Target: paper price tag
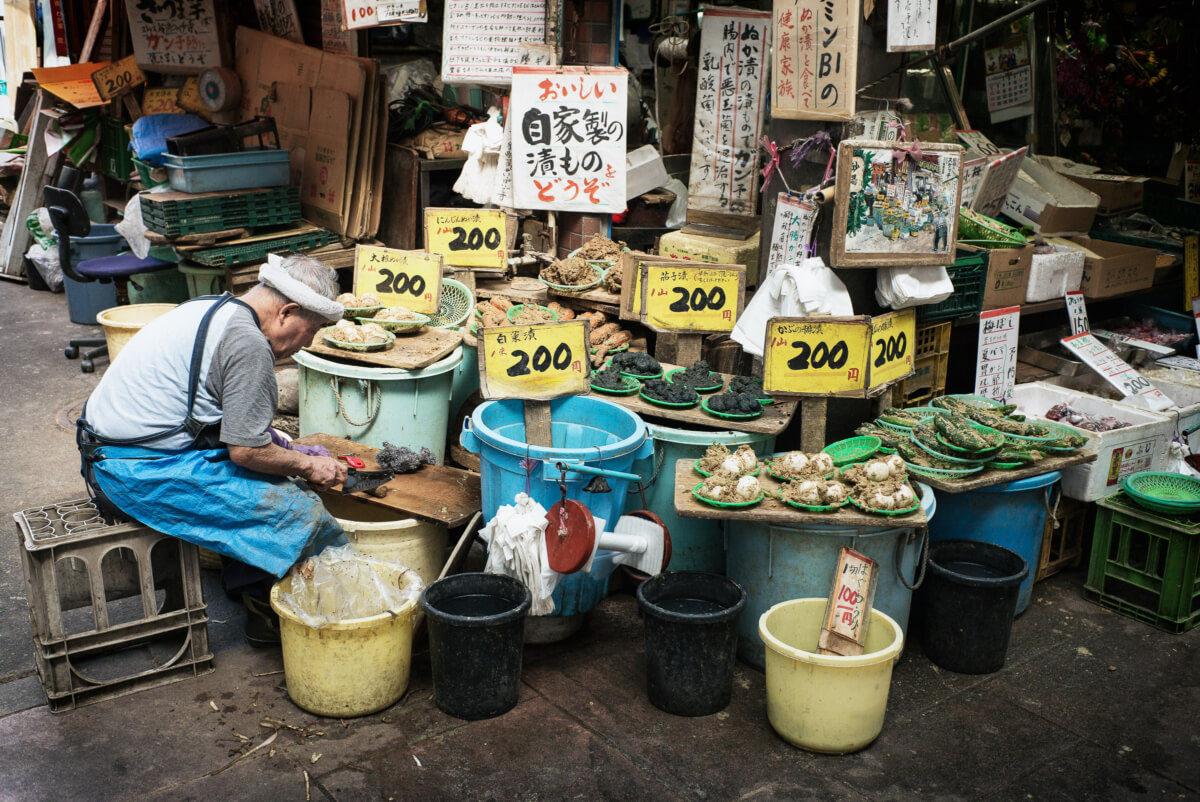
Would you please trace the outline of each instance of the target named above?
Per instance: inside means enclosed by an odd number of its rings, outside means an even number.
[[[985,312],[980,315],[975,394],[1006,403],[1012,402],[1015,386],[1020,306],[1014,306]]]
[[[1085,300],[1081,291],[1070,291],[1065,294],[1065,301],[1072,335],[1079,334],[1090,331],[1090,325],[1087,314]]]
[[[425,248],[427,252],[442,255],[447,265],[503,269],[507,263],[507,215],[500,210],[435,208],[426,209],[425,222]]]
[[[1174,406],[1174,402],[1157,389],[1148,379],[1142,376],[1090,333],[1086,333],[1063,338],[1060,342],[1109,383],[1116,388],[1126,397],[1141,397],[1150,410],[1161,410]]]
[[[827,602],[824,625],[819,636],[818,646],[827,652],[850,656],[862,654],[875,594],[877,574],[875,561],[846,547],[841,547],[831,593]]]
[[[589,352],[587,344],[588,321],[577,320],[518,326],[491,327],[479,329],[479,345],[481,393],[485,399],[546,400],[589,392]]]
[[[874,388],[903,378],[913,373],[916,332],[916,315],[914,309],[907,309],[871,318],[871,342],[869,354],[869,388]]]
[[[646,323],[659,330],[691,332],[729,332],[733,330],[741,305],[740,300],[744,294],[744,269],[702,266],[689,266],[681,264],[647,264],[642,266],[644,279],[641,283]]]
[[[867,386],[868,357],[872,326],[866,317],[856,318],[773,318],[768,322],[764,351],[764,389],[768,394],[817,396],[836,395],[863,397]]]
[[[146,82],[146,78],[143,72],[139,69],[135,55],[130,55],[125,58],[101,68],[92,73],[91,78],[100,96],[106,101],[130,91]]]
[[[385,307],[402,306],[412,311],[427,314],[438,312],[440,306],[442,283],[442,256],[416,251],[405,251],[381,247],[358,245],[356,249],[355,270],[353,284],[355,295],[370,291],[376,293]]]

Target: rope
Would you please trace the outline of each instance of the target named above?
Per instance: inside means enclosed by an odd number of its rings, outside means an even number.
[[[923,583],[927,569],[929,536],[928,527],[921,527],[922,542],[919,560],[918,575],[914,577],[914,583],[910,585],[903,575],[901,568],[901,555],[904,546],[911,542],[911,538],[915,531],[911,531],[908,537],[902,539],[898,537],[895,558],[895,570],[900,581],[908,590],[917,590]]]
[[[375,382],[360,380],[360,384],[365,386],[366,405],[368,412],[368,419],[363,422],[358,422],[351,419],[345,409],[339,387],[340,383],[338,377],[331,377],[330,381],[333,392],[337,401],[340,414],[346,422],[355,427],[364,428],[371,425],[380,411],[382,400],[382,395],[376,386],[374,409],[372,411],[372,395],[371,390]]]

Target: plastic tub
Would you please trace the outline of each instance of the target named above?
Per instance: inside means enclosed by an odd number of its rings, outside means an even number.
[[[413,621],[417,606],[416,600],[408,601],[400,610],[360,619],[351,619],[314,628],[305,623],[279,601],[279,594],[291,590],[290,574],[276,583],[271,592],[271,607],[279,615],[285,678],[289,697],[301,708],[317,715],[338,718],[365,715],[385,709],[400,699],[407,687],[410,676]],[[418,581],[414,572],[396,572],[394,580],[409,585]]]
[[[416,519],[394,519],[394,512],[367,504],[352,497],[328,494],[322,499],[327,510],[336,517],[352,545],[361,552],[389,561],[404,565],[415,570],[427,586],[436,581],[445,563],[447,542],[447,530],[445,526]]]
[[[171,267],[151,272],[130,275],[127,280],[128,299],[131,305],[159,303],[179,304],[190,299],[185,278],[177,268]]]
[[[1058,471],[1018,481],[961,493],[942,493],[939,498],[939,516],[928,526],[932,543],[961,539],[995,544],[1016,552],[1029,565],[1038,565],[1045,523],[1053,486],[1062,477]],[[1015,612],[1018,616],[1028,607],[1035,578],[1034,572],[1028,572],[1021,583]]]
[[[702,716],[714,714],[728,706],[731,697],[737,634],[737,621],[746,605],[746,592],[733,581],[716,574],[700,572],[667,572],[643,581],[636,590],[639,608],[645,618],[645,646],[648,696],[654,706],[666,712],[683,716]]]
[[[450,406],[451,414],[457,415],[469,398],[479,390],[478,351],[478,347],[464,340],[462,348],[462,360],[455,370],[451,391]],[[476,342],[473,337],[470,342]]]
[[[523,583],[509,577],[482,573],[467,573],[446,577],[427,587],[420,597],[420,606],[428,618],[435,705],[446,714],[467,720],[477,720],[498,716],[513,708],[518,700],[521,681],[524,623],[532,596]]]
[[[1030,572],[1028,563],[1018,553],[994,544],[969,540],[949,540],[933,544],[929,557],[929,575],[921,590],[921,642],[926,655],[938,666],[957,673],[984,674],[1001,670],[1005,661],[1021,583]]]
[[[109,360],[111,365],[123,348],[146,324],[174,308],[175,304],[159,304],[155,303],[113,307],[102,311],[96,315],[97,322],[103,327],[107,343]]]
[[[211,268],[189,263],[180,263],[178,268],[186,280],[188,298],[194,298],[209,295],[219,295],[226,291],[226,277],[224,268]]]
[[[346,364],[333,361],[303,350],[293,356],[299,367],[300,435],[326,433],[382,448],[384,440],[416,450],[426,446],[435,454],[437,464],[443,464],[450,411],[448,407],[453,372],[462,358],[462,349],[456,349],[451,355],[428,367],[411,371]]]
[[[874,607],[898,623],[902,631],[907,632],[913,590],[923,575],[922,555],[925,539],[916,529],[895,527],[861,528],[827,526],[779,527],[758,523],[739,523],[727,536],[728,576],[749,591],[748,609],[739,624],[738,654],[744,661],[761,668],[764,664],[764,653],[757,629],[758,618],[772,606],[790,599],[828,596],[841,547],[851,548],[877,561],[878,575]],[[927,517],[932,520],[946,494],[935,496],[928,486],[920,485],[923,508]]]
[[[290,180],[289,163],[289,149],[268,149],[211,155],[191,156],[179,156],[169,153],[163,154],[163,165],[167,171],[169,183],[173,189],[180,192],[197,193],[271,187],[288,185]]]
[[[772,727],[786,742],[814,752],[842,754],[861,750],[877,738],[883,726],[893,667],[904,645],[904,636],[898,623],[880,610],[872,609],[863,655],[851,657],[817,654],[817,642],[827,603],[825,597],[788,600],[773,606],[758,619],[758,633],[766,648],[765,672],[768,717]]]
[[[776,439],[768,435],[727,431],[699,431],[668,427],[646,422],[648,432],[654,443],[653,457],[635,463],[633,472],[647,477],[646,506],[663,520],[671,534],[672,542],[671,570],[704,571],[722,574],[726,573],[726,557],[723,536],[723,522],[719,520],[682,519],[675,513],[674,496],[674,466],[679,458],[693,459],[702,457],[710,445],[723,444],[733,451],[738,445],[749,444],[760,458],[773,452]],[[630,487],[630,501],[642,506],[635,487]]]
[[[116,285],[110,280],[81,282],[63,275],[69,318],[72,322],[85,325],[97,325],[97,314],[103,310],[117,305]],[[128,247],[124,238],[116,232],[114,225],[93,223],[88,237],[70,237],[70,260],[73,267],[86,260],[116,255]],[[57,242],[57,232],[51,236]]]

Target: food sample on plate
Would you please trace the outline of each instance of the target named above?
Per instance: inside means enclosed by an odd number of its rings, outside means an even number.
[[[758,500],[762,495],[762,490],[757,478],[752,476],[739,476],[728,471],[722,470],[705,479],[698,492],[702,496],[713,501],[724,503],[748,503]]]
[[[637,376],[656,376],[662,372],[661,364],[647,353],[627,351],[613,355],[612,365],[622,371]]]
[[[707,404],[710,411],[714,412],[737,415],[745,415],[762,413],[763,406],[757,394],[751,393],[739,393],[728,392],[715,395],[708,399]]]
[[[781,500],[809,506],[829,506],[842,504],[848,500],[849,490],[845,484],[836,480],[827,480],[818,478],[789,482],[780,489]]]
[[[360,326],[349,320],[342,320],[326,331],[330,339],[340,343],[369,345],[386,342],[389,338],[389,333],[377,324],[367,323]]]
[[[512,321],[514,325],[529,325],[554,321],[554,314],[547,308],[532,304],[524,304],[521,308]]]
[[[881,442],[881,447],[895,450],[901,441],[907,442],[908,438],[904,435],[894,430],[878,426],[873,423],[868,422],[855,429],[855,434],[859,436],[873,436],[878,438]]]
[[[841,479],[851,485],[850,496],[858,504],[867,510],[889,511],[910,509],[916,502],[915,490],[907,483],[908,472],[900,455],[895,454],[882,458],[872,459],[863,464],[851,466],[842,472]]]
[[[694,388],[670,383],[660,379],[651,379],[644,382],[642,388],[642,393],[651,399],[670,404],[696,404],[699,400],[699,395]]]
[[[724,444],[715,444],[708,447],[705,454],[698,462],[698,467],[708,473],[715,473],[722,470],[738,475],[745,475],[753,473],[758,469],[758,460],[756,454],[750,446],[745,444],[739,446],[735,452],[731,452]]]
[[[595,371],[591,375],[590,380],[590,384],[594,386],[615,391],[622,391],[628,389],[626,385],[626,377],[622,376],[619,370],[610,366],[601,370]]]
[[[555,262],[542,270],[539,275],[542,280],[554,284],[565,286],[583,286],[595,283],[600,278],[600,272],[595,266],[577,256]]]
[[[506,315],[507,310],[513,306],[512,302],[504,296],[493,296],[492,298],[476,303],[475,308],[481,317],[480,326],[487,327],[507,326],[511,324]]]
[[[821,452],[814,454],[809,454],[802,451],[791,451],[777,456],[771,464],[770,472],[776,477],[784,480],[791,481],[824,477],[834,470],[833,458],[827,453]]]
[[[761,379],[744,376],[734,376],[730,381],[726,389],[732,393],[750,393],[754,394],[759,398],[766,398],[763,388],[763,383]]]
[[[341,304],[347,309],[357,309],[381,306],[381,301],[378,295],[372,292],[366,292],[357,296],[351,293],[344,293],[336,297],[336,302]]]
[[[598,260],[617,261],[627,245],[623,242],[617,242],[601,235],[595,235],[583,245],[575,255],[586,260]]]
[[[670,380],[674,383],[700,388],[706,388],[724,384],[721,374],[712,371],[705,360],[697,360],[689,367],[682,371],[672,373]]]
[[[1076,410],[1065,403],[1060,403],[1053,406],[1045,413],[1045,417],[1050,420],[1070,425],[1080,429],[1096,432],[1104,432],[1132,426],[1130,422],[1121,420],[1113,416],[1100,416]]]
[[[380,310],[373,315],[373,319],[388,321],[403,321],[418,320],[417,316],[410,310],[402,306],[394,306]]]

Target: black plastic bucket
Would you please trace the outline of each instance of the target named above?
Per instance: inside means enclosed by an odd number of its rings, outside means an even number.
[[[731,697],[738,619],[747,602],[746,592],[737,583],[721,575],[701,572],[669,572],[647,579],[638,586],[637,598],[645,620],[645,642],[648,696],[652,704],[665,712],[683,716],[701,716],[717,713],[727,706]]]
[[[435,705],[446,714],[467,720],[487,719],[505,713],[517,704],[520,689],[525,616],[531,604],[531,594],[524,584],[509,577],[483,573],[467,573],[446,577],[428,586],[421,595],[420,606],[428,618]]]
[[[1005,662],[1021,584],[1030,570],[1026,561],[1016,552],[991,543],[961,540],[947,540],[930,545],[927,576],[921,591],[921,640],[926,655],[938,666],[957,673],[984,674],[998,671]]]

